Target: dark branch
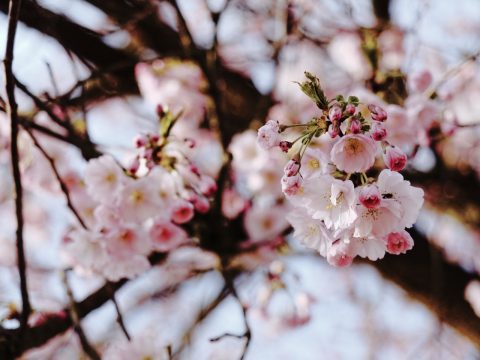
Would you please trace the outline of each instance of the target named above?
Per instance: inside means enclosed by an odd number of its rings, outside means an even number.
[[[7,115],[10,120],[11,132],[11,157],[15,189],[15,207],[17,223],[16,236],[17,257],[20,280],[20,286],[22,302],[22,312],[20,320],[21,337],[27,328],[27,323],[31,309],[28,292],[26,270],[26,263],[24,247],[23,230],[24,221],[23,214],[23,192],[21,175],[19,165],[20,161],[17,142],[19,126],[17,103],[15,97],[15,82],[12,68],[14,52],[14,46],[16,30],[21,6],[21,0],[11,0],[8,15],[8,25],[6,49],[4,61],[7,99]]]

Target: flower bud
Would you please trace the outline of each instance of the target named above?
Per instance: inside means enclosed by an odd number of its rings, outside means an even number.
[[[386,120],[387,120],[387,114],[385,110],[379,106],[371,104],[369,105],[368,106],[369,111],[370,109],[371,116],[373,120],[382,122]]]
[[[171,214],[172,221],[178,224],[182,224],[187,222],[191,220],[193,218],[194,214],[194,206],[189,202],[185,200],[181,200],[176,204],[175,204],[172,210],[172,216]]]
[[[136,137],[134,141],[135,142],[135,146],[138,148],[144,147],[148,142],[148,140],[143,136],[140,135]]]
[[[200,175],[200,180],[199,187],[202,194],[208,197],[214,195],[214,194],[217,190],[217,185],[215,181],[212,177],[204,175]]]
[[[414,242],[412,238],[408,232],[404,230],[400,232],[394,232],[389,234],[386,239],[386,243],[387,243],[386,247],[388,252],[392,254],[397,255],[404,253],[409,250],[413,248]]]
[[[373,125],[372,131],[371,134],[372,138],[376,141],[381,141],[385,139],[387,135],[387,131],[383,125],[383,124],[379,122],[375,122]]]
[[[338,121],[331,124],[328,129],[328,132],[331,138],[336,138],[340,133],[340,125]]]
[[[260,146],[266,150],[270,149],[275,146],[279,145],[280,141],[280,137],[279,133],[280,131],[280,127],[278,122],[273,120],[269,120],[265,125],[261,127],[258,131],[257,141]]]
[[[377,186],[375,185],[367,185],[359,188],[359,195],[358,195],[360,203],[364,206],[369,209],[374,209],[379,207],[381,202],[381,194]]]
[[[130,164],[128,168],[128,172],[132,174],[136,174],[140,166],[140,161],[138,156],[136,156],[132,161]]]
[[[359,120],[355,118],[352,118],[350,123],[350,127],[349,129],[351,133],[356,134],[360,133],[361,131],[361,124]]]
[[[390,170],[395,171],[400,171],[404,169],[407,163],[407,157],[403,152],[403,151],[398,148],[394,146],[388,146],[383,156],[383,157],[385,164]]]
[[[349,103],[349,104],[346,105],[346,107],[345,111],[350,115],[354,115],[356,111],[356,108],[354,104]]]
[[[334,105],[330,108],[329,113],[329,119],[332,121],[330,122],[335,122],[340,120],[342,116],[342,110],[338,105]]]
[[[280,141],[279,145],[280,149],[284,152],[288,152],[289,150],[292,146],[293,145],[292,142],[286,141]]]
[[[284,172],[285,176],[289,177],[293,176],[297,174],[300,168],[300,164],[297,160],[293,159],[292,159],[288,161],[284,169]]]
[[[300,188],[301,186],[301,179],[299,175],[299,174],[292,176],[288,176],[284,175],[281,180],[282,188],[283,193],[287,195],[292,196],[296,194]]]
[[[210,204],[208,200],[205,196],[201,196],[197,195],[191,199],[192,204],[193,204],[196,211],[202,214],[204,214],[208,212],[210,208]]]

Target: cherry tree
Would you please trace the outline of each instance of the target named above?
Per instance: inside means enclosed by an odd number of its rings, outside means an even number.
[[[399,1],[281,1],[79,0],[71,3],[27,0],[0,0],[5,73],[0,93],[0,277],[0,357],[35,359],[224,359],[289,358],[316,359],[320,357],[365,358],[393,355],[475,357],[480,343],[479,162],[478,97],[480,85],[478,29],[479,9],[466,1],[452,17],[445,3],[412,2],[412,8]],[[35,56],[37,42],[50,45],[46,60]],[[353,340],[342,327],[357,327]]]

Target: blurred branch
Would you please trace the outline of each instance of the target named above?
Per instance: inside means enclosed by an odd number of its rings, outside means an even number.
[[[385,277],[401,286],[409,295],[425,304],[436,313],[439,318],[455,328],[476,344],[480,346],[480,320],[476,315],[470,305],[464,298],[464,291],[467,284],[472,280],[478,278],[475,274],[471,274],[457,266],[447,263],[439,253],[438,249],[431,245],[425,237],[413,228],[410,232],[415,241],[414,249],[401,256],[386,255],[384,259],[370,264],[379,270]],[[441,281],[437,278],[440,271]]]
[[[18,329],[5,329],[0,326],[0,359],[9,359],[18,357],[26,351],[43,345],[56,336],[61,334],[69,329],[73,324],[71,315],[64,317],[52,317],[40,325],[28,328],[25,332],[23,342],[19,341],[20,337],[20,333]],[[76,303],[76,311],[79,321],[93,311],[99,308],[112,299],[112,295],[127,283],[128,279],[122,279],[116,282],[106,282],[103,286],[80,302]],[[151,265],[158,265],[166,259],[166,253],[153,253],[149,258]],[[69,314],[69,308],[65,308],[65,312]]]
[[[68,273],[66,269],[63,273],[63,280],[64,284],[70,304],[69,311],[70,317],[72,320],[74,330],[77,334],[80,340],[81,345],[85,353],[93,360],[101,360],[100,356],[95,349],[89,342],[84,332],[80,322],[80,318],[77,311],[77,308],[73,294],[68,282]]]
[[[130,342],[131,338],[130,334],[129,334],[123,319],[122,313],[121,312],[117,301],[114,293],[113,293],[111,298],[115,308],[117,315],[117,321],[125,336]]]
[[[28,133],[32,139],[35,145],[46,159],[49,163],[54,174],[59,184],[61,189],[65,196],[67,201],[67,205],[77,219],[81,226],[85,229],[87,229],[87,227],[83,220],[75,208],[71,200],[68,188],[62,179],[57,169],[54,161],[52,157],[48,155],[48,154],[38,141],[30,129],[24,128]]]
[[[10,121],[11,133],[11,141],[10,152],[15,189],[15,209],[17,225],[16,232],[17,262],[20,278],[20,287],[22,303],[22,312],[20,320],[20,336],[23,340],[24,333],[27,329],[27,324],[31,309],[27,284],[26,267],[26,263],[24,247],[23,230],[24,221],[23,214],[23,195],[22,180],[19,166],[20,160],[18,149],[18,137],[19,125],[18,112],[15,96],[15,81],[12,67],[13,63],[15,38],[21,5],[21,0],[11,0],[8,13],[8,24],[6,48],[4,60],[5,74],[5,85],[7,97],[7,115]]]

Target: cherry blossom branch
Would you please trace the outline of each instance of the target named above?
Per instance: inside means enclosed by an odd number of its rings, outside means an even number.
[[[68,272],[66,269],[63,273],[63,280],[64,284],[70,303],[69,313],[72,320],[74,330],[77,334],[80,340],[82,348],[87,355],[93,360],[101,360],[100,356],[95,349],[89,342],[84,332],[80,322],[80,317],[77,310],[77,306],[70,286],[68,282]]]
[[[20,278],[20,286],[22,302],[22,312],[20,320],[21,333],[23,334],[26,329],[29,316],[31,309],[27,285],[26,262],[24,249],[23,228],[24,223],[23,214],[23,192],[21,175],[19,167],[18,137],[19,124],[18,115],[18,110],[15,97],[15,81],[12,68],[14,53],[14,45],[17,26],[21,5],[21,0],[11,0],[9,8],[8,21],[7,39],[4,62],[7,99],[7,114],[10,120],[11,132],[11,157],[15,187],[15,207],[17,223],[16,236],[16,240],[18,267]]]
[[[56,178],[59,184],[61,189],[65,196],[67,201],[67,205],[77,219],[81,226],[85,229],[88,229],[85,223],[78,212],[75,208],[71,200],[68,188],[62,179],[57,169],[54,161],[52,157],[48,155],[48,154],[45,150],[41,145],[33,134],[31,130],[25,129],[32,139],[35,145],[46,159],[49,163]]]

